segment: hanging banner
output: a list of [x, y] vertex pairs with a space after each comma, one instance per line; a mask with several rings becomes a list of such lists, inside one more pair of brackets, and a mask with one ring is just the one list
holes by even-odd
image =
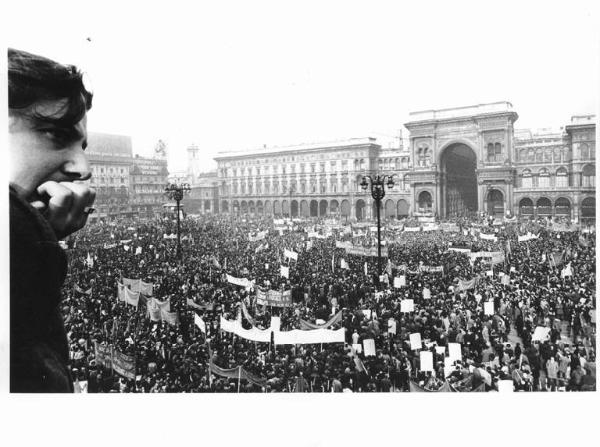
[[177, 312], [163, 312], [165, 311], [161, 312], [161, 319], [165, 321], [169, 324], [175, 326], [179, 324], [179, 317]]
[[254, 242], [259, 241], [265, 239], [266, 236], [268, 232], [269, 231], [265, 230], [256, 234], [256, 236], [254, 236], [251, 234], [249, 234], [248, 239], [250, 242]]
[[137, 291], [139, 291], [139, 284], [141, 280], [139, 279], [122, 278], [122, 279], [121, 283], [128, 287], [132, 290]]
[[213, 311], [214, 307], [214, 303], [203, 304], [199, 304], [189, 298], [187, 298], [186, 302], [188, 306], [198, 310], [205, 311]]
[[[352, 255], [361, 256], [374, 257], [378, 257], [377, 247], [366, 248], [362, 247], [356, 247], [354, 246], [350, 248], [346, 247], [346, 253]], [[381, 257], [388, 257], [388, 251], [387, 247], [381, 247]]]
[[332, 343], [345, 343], [345, 328], [341, 328], [337, 330], [320, 329], [304, 331], [306, 330], [295, 330], [283, 332], [274, 332], [274, 342], [276, 345], [289, 344], [309, 344]]
[[407, 227], [405, 226], [403, 230], [403, 231], [408, 232], [420, 232], [421, 228], [419, 227]]
[[119, 301], [126, 301], [126, 297], [125, 293], [126, 287], [125, 285], [120, 283], [117, 280], [117, 297]]
[[140, 281], [139, 288], [137, 291], [147, 296], [153, 296], [153, 283], [146, 283], [142, 281]]
[[363, 341], [363, 350], [365, 357], [370, 356], [375, 356], [376, 354], [375, 342], [374, 339], [366, 339], [364, 340]]
[[419, 269], [422, 273], [423, 272], [442, 273], [443, 275], [444, 270], [443, 266], [426, 266], [424, 265], [419, 267]]
[[114, 349], [113, 354], [113, 367], [114, 371], [123, 376], [129, 379], [135, 380], [135, 357], [130, 355], [123, 354], [116, 349]]

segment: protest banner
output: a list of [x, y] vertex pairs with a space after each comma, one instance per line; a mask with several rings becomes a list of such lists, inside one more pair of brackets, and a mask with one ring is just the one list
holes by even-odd
[[317, 324], [311, 323], [305, 320], [300, 319], [300, 328], [303, 330], [326, 329], [335, 324], [342, 321], [342, 312], [341, 310], [328, 320], [328, 321], [321, 324], [318, 323], [319, 320], [317, 320]]
[[345, 328], [341, 328], [337, 330], [320, 329], [312, 330], [299, 330], [295, 329], [290, 331], [274, 331], [274, 342], [276, 345], [289, 344], [310, 344], [333, 343], [345, 343]]
[[112, 368], [112, 345], [107, 345], [101, 344], [96, 341], [94, 342], [95, 350], [95, 355], [96, 365], [100, 365], [107, 369]]
[[484, 311], [485, 315], [494, 315], [494, 302], [492, 301], [486, 301], [488, 302], [484, 302]]
[[495, 242], [497, 241], [497, 237], [494, 235], [484, 233], [480, 233], [480, 238], [483, 240], [490, 240]]
[[114, 371], [123, 376], [129, 379], [135, 379], [135, 357], [131, 355], [122, 354], [119, 350], [115, 349], [113, 351], [113, 367]]
[[414, 300], [412, 299], [405, 299], [401, 301], [401, 312], [404, 313], [414, 312]]
[[228, 274], [226, 274], [226, 278], [229, 283], [243, 287], [248, 288], [248, 287], [252, 287], [254, 284], [254, 282], [249, 280], [246, 278], [237, 278], [232, 276]]
[[291, 290], [287, 290], [282, 292], [274, 290], [264, 291], [259, 289], [257, 290], [256, 299], [257, 304], [262, 305], [266, 305], [280, 307], [286, 307], [292, 305], [291, 294]]
[[131, 305], [137, 308], [138, 307], [139, 299], [140, 295], [139, 292], [134, 292], [128, 289], [129, 288], [123, 288], [126, 305], [127, 304]]
[[471, 289], [475, 287], [478, 278], [476, 277], [469, 280], [459, 280], [458, 287], [459, 291], [462, 291]]
[[213, 311], [214, 307], [214, 303], [201, 304], [195, 303], [192, 299], [188, 298], [186, 302], [188, 306], [198, 310], [205, 311]]
[[375, 341], [374, 339], [366, 339], [364, 340], [363, 341], [363, 347], [364, 355], [367, 356], [376, 356]]
[[429, 351], [421, 351], [420, 354], [420, 371], [424, 372], [428, 371], [433, 372], [433, 353]]
[[162, 311], [161, 314], [161, 319], [165, 321], [169, 324], [174, 326], [179, 324], [179, 316], [177, 312], [168, 312]]
[[409, 334], [410, 339], [411, 349], [414, 350], [422, 349], [422, 345], [421, 334], [418, 332], [414, 333]]

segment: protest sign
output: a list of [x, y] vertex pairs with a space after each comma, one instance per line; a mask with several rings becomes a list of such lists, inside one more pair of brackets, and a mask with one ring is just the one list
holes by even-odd
[[550, 328], [543, 327], [539, 326], [537, 326], [532, 337], [532, 341], [538, 341], [542, 342], [550, 339]]
[[448, 357], [453, 361], [462, 359], [461, 347], [461, 343], [448, 343], [448, 353], [449, 351]]
[[281, 276], [286, 278], [289, 279], [289, 267], [285, 266], [281, 266], [280, 271]]
[[484, 302], [484, 311], [485, 315], [494, 315], [494, 302], [492, 301], [486, 301], [488, 302]]
[[414, 312], [414, 300], [412, 299], [405, 299], [401, 301], [401, 312], [404, 313]]
[[498, 386], [498, 392], [501, 393], [510, 393], [514, 392], [514, 385], [513, 380], [498, 380], [497, 384]]
[[435, 348], [436, 354], [443, 355], [445, 355], [445, 351], [446, 347], [444, 346], [437, 346], [436, 344]]
[[365, 339], [363, 341], [364, 355], [367, 356], [375, 356], [376, 354], [375, 343], [374, 339]]
[[114, 349], [113, 354], [113, 367], [114, 371], [123, 376], [130, 379], [135, 379], [135, 356], [127, 355], [122, 353], [116, 349]]
[[396, 277], [394, 279], [394, 288], [398, 288], [405, 287], [406, 285], [406, 276], [404, 275], [400, 275], [402, 276]]
[[359, 342], [358, 344], [352, 344], [352, 349], [353, 349], [355, 353], [359, 354], [362, 353], [362, 346]]
[[421, 351], [420, 354], [420, 371], [429, 371], [433, 372], [433, 357], [432, 352], [428, 351]]
[[411, 333], [409, 337], [410, 337], [410, 342], [412, 351], [413, 350], [417, 350], [422, 348], [422, 344], [421, 335], [418, 331], [417, 333]]
[[426, 299], [430, 299], [431, 297], [431, 292], [429, 288], [425, 287], [424, 286], [422, 293], [423, 298]]

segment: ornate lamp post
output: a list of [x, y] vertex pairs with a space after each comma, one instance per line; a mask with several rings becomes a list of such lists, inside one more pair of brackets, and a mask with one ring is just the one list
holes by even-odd
[[386, 178], [387, 180], [387, 188], [393, 188], [394, 186], [393, 175], [381, 175], [377, 174], [374, 178], [369, 175], [363, 176], [361, 184], [362, 189], [366, 191], [369, 186], [370, 186], [371, 195], [375, 202], [377, 210], [377, 218], [378, 260], [378, 275], [381, 276], [381, 235], [380, 208], [382, 200], [385, 195]]
[[171, 200], [175, 200], [177, 205], [177, 256], [181, 261], [181, 252], [180, 229], [180, 203], [183, 198], [183, 196], [191, 191], [190, 185], [187, 183], [178, 184], [174, 183], [168, 183], [165, 188], [165, 193]]

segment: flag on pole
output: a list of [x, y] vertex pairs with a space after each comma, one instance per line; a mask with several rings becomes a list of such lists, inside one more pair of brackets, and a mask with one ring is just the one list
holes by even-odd
[[332, 272], [336, 271], [335, 270], [335, 265], [334, 256], [332, 253], [332, 259], [331, 264]]
[[364, 267], [364, 274], [367, 275], [368, 275], [368, 271], [367, 262], [365, 262]]

